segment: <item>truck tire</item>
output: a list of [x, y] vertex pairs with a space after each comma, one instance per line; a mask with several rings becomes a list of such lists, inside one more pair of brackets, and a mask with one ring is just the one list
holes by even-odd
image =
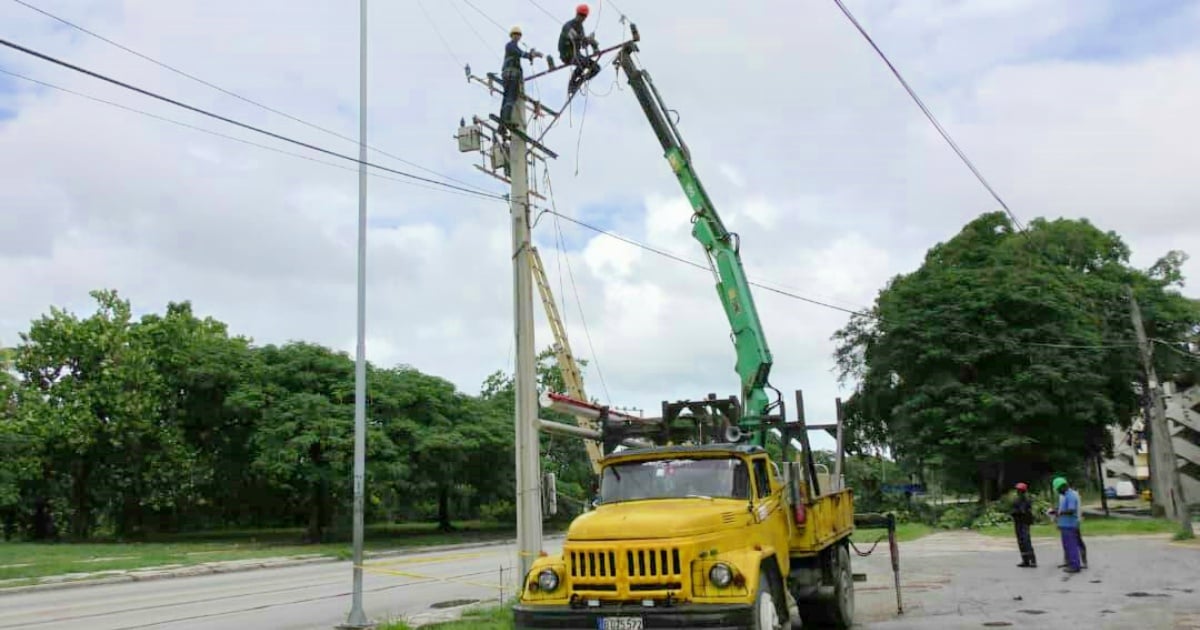
[[836, 558], [833, 572], [834, 584], [834, 597], [829, 603], [829, 617], [831, 625], [836, 628], [849, 628], [853, 625], [854, 609], [854, 583], [848, 544], [840, 544], [834, 557]]
[[754, 630], [780, 630], [782, 626], [769, 574], [766, 570], [760, 570], [760, 576], [757, 595], [754, 604]]
[[833, 583], [825, 585], [833, 588], [831, 595], [816, 599], [808, 599], [799, 603], [803, 627], [847, 629], [853, 625], [854, 609], [854, 585], [848, 544], [842, 542], [829, 551], [830, 572]]

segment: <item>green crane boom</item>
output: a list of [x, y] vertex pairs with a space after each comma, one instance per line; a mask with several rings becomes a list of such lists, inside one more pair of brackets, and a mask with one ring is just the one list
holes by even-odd
[[[637, 50], [636, 44], [630, 42], [620, 51], [617, 60], [665, 152], [665, 156], [694, 210], [692, 234], [703, 246], [717, 280], [716, 289], [730, 325], [737, 356], [735, 368], [741, 380], [742, 409], [739, 423], [741, 430], [753, 433], [755, 442], [761, 444], [766, 437], [761, 425], [772, 405], [766, 390], [773, 361], [740, 258], [738, 236], [726, 229], [694, 169], [689, 151], [675, 125], [667, 115], [667, 109], [646, 71], [637, 67], [631, 55]], [[634, 41], [639, 38], [634, 26]]]

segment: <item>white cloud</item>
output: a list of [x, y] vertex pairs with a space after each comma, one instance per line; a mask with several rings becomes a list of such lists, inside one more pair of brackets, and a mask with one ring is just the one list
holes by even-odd
[[[183, 298], [263, 343], [305, 338], [354, 352], [357, 179], [353, 163], [315, 154], [345, 171], [221, 139], [4, 77], [0, 86], [0, 107], [17, 113], [0, 124], [0, 339], [5, 344], [51, 304], [87, 311], [89, 289], [115, 287], [146, 311]], [[831, 4], [694, 1], [627, 5], [643, 36], [639, 58], [678, 117], [698, 170], [728, 227], [739, 234], [748, 273], [766, 284], [845, 307], [864, 307], [888, 278], [918, 265], [925, 249], [996, 204], [939, 138], [876, 56]], [[848, 3], [1020, 217], [1086, 217], [1125, 236], [1141, 266], [1173, 247], [1200, 253], [1193, 165], [1200, 162], [1196, 142], [1200, 50], [1195, 43], [1094, 58], [1066, 56], [1063, 42], [1081, 42], [1113, 19], [1120, 2], [858, 2]], [[505, 205], [370, 179], [368, 356], [375, 362], [412, 364], [475, 391], [485, 375], [512, 362], [511, 243]], [[657, 411], [661, 400], [737, 392], [734, 357], [711, 275], [561, 222], [572, 247], [569, 275], [552, 243], [552, 218], [545, 215], [535, 233], [578, 355], [600, 361], [587, 369], [589, 392], [601, 397], [600, 369], [614, 402]], [[340, 3], [43, 1], [38, 4], [161, 60], [347, 136], [357, 134], [357, 13]], [[496, 69], [504, 33], [467, 8], [427, 2], [450, 53], [418, 9], [403, 3], [371, 4], [369, 142], [403, 158], [499, 192], [498, 183], [477, 173], [452, 140], [460, 117], [497, 110], [499, 102], [462, 78], [463, 62], [479, 73]], [[700, 262], [704, 253], [690, 235], [690, 210], [628, 86], [607, 66], [584, 104], [578, 100], [546, 139], [562, 154], [551, 166], [558, 209]], [[352, 156], [356, 145], [220, 94], [10, 3], [0, 6], [0, 34], [9, 39], [201, 106]], [[755, 296], [775, 359], [773, 383], [787, 394], [804, 388], [809, 418], [831, 418], [836, 395], [829, 335], [845, 322], [846, 314], [756, 289]], [[1, 67], [116, 102], [292, 152], [303, 150], [149, 100], [12, 52], [0, 52]], [[558, 27], [527, 1], [500, 0], [482, 6], [501, 24], [521, 23], [531, 44], [550, 51]], [[553, 104], [561, 102], [566, 78], [558, 74], [530, 90]], [[620, 35], [615, 9], [597, 6], [603, 43]], [[371, 159], [404, 171], [415, 168], [373, 151]], [[1200, 26], [1200, 10], [1181, 11], [1176, 21]], [[549, 344], [549, 331], [537, 306], [539, 346]], [[583, 329], [571, 274], [589, 325]], [[1199, 257], [1185, 271], [1200, 279]]]

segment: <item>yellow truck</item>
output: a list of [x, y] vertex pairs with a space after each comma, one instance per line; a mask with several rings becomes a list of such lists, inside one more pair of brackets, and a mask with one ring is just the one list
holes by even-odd
[[848, 539], [855, 526], [852, 493], [824, 475], [829, 491], [817, 496], [803, 464], [789, 461], [780, 468], [762, 447], [742, 444], [711, 443], [630, 449], [603, 458], [598, 502], [595, 509], [576, 518], [568, 530], [561, 555], [538, 557], [524, 581], [522, 594], [514, 611], [516, 627], [627, 630], [658, 628], [722, 628], [849, 627], [853, 622], [854, 594]]
[[[596, 430], [579, 428], [603, 444], [595, 508], [573, 520], [560, 555], [539, 557], [522, 581], [520, 599], [514, 610], [516, 628], [635, 630], [659, 628], [723, 628], [772, 629], [795, 625], [849, 627], [854, 619], [854, 587], [849, 540], [855, 525], [853, 495], [842, 483], [838, 464], [833, 474], [820, 472], [812, 457], [806, 431], [832, 427], [806, 427], [800, 392], [792, 421], [788, 420], [782, 395], [767, 380], [773, 361], [740, 259], [740, 239], [725, 228], [693, 167], [690, 154], [648, 74], [632, 60], [640, 37], [632, 24], [633, 39], [621, 46], [616, 63], [624, 73], [693, 209], [692, 234], [704, 248], [731, 331], [742, 396], [663, 403], [661, 418], [638, 419], [559, 394], [544, 394], [543, 404], [591, 421]], [[770, 435], [779, 438], [778, 459], [773, 459], [767, 447]]]

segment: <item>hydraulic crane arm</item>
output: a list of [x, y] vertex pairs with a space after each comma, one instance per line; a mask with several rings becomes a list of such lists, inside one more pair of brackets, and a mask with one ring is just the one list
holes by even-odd
[[[741, 429], [755, 433], [757, 442], [761, 442], [764, 436], [760, 429], [762, 421], [772, 406], [766, 390], [773, 361], [740, 258], [738, 238], [724, 226], [692, 165], [690, 153], [675, 125], [667, 115], [668, 110], [646, 71], [637, 67], [632, 55], [637, 49], [636, 44], [628, 43], [619, 53], [617, 63], [625, 73], [628, 81], [663, 149], [666, 157], [694, 210], [692, 234], [703, 246], [717, 280], [716, 289], [731, 327], [737, 358], [735, 367], [741, 381], [742, 397]], [[635, 41], [639, 38], [634, 30]]]

